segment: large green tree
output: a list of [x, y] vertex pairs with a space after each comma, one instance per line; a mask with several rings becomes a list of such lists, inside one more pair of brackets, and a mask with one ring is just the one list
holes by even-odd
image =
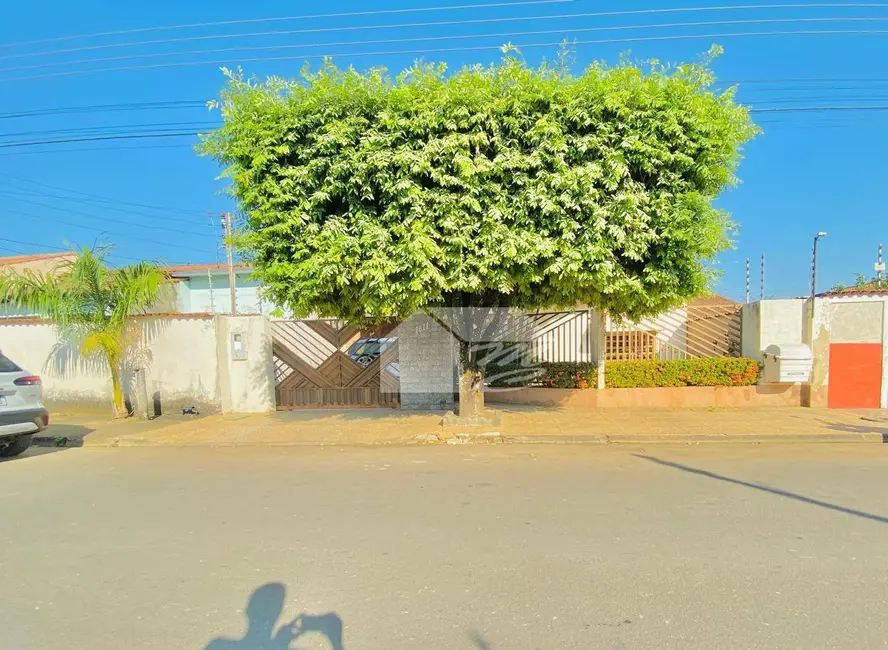
[[594, 65], [578, 76], [557, 65], [531, 68], [509, 55], [500, 65], [468, 67], [449, 75], [443, 65], [417, 65], [395, 77], [378, 68], [364, 74], [327, 63], [317, 73], [304, 68], [300, 81], [273, 78], [261, 83], [230, 72], [219, 102], [224, 125], [204, 139], [201, 150], [221, 162], [245, 217], [240, 243], [272, 300], [299, 315], [315, 314], [352, 319], [402, 317], [460, 294], [508, 296], [510, 304], [528, 307], [590, 305], [615, 315], [637, 318], [663, 311], [707, 290], [714, 275], [708, 262], [729, 246], [730, 219], [712, 201], [733, 181], [741, 146], [757, 132], [745, 108], [736, 104], [733, 90], [714, 91], [714, 77], [706, 65]]
[[169, 278], [162, 270], [150, 263], [140, 263], [120, 268], [110, 268], [106, 263], [107, 248], [92, 250], [85, 248], [47, 273], [25, 271], [0, 275], [0, 299], [43, 316], [57, 326], [63, 334], [73, 336], [81, 345], [80, 353], [86, 357], [97, 355], [106, 363], [111, 377], [113, 405], [118, 418], [126, 415], [121, 374], [123, 362], [129, 346], [135, 342], [138, 332], [132, 322], [132, 316], [145, 311], [156, 301], [161, 287]]
[[219, 102], [224, 124], [204, 139], [201, 151], [218, 159], [245, 216], [239, 244], [253, 263], [269, 299], [299, 315], [317, 314], [354, 320], [400, 318], [437, 305], [508, 305], [527, 308], [589, 305], [618, 317], [641, 318], [682, 303], [711, 287], [713, 258], [729, 246], [730, 220], [712, 201], [733, 181], [741, 147], [757, 132], [746, 109], [735, 102], [733, 90], [716, 91], [708, 63], [672, 66], [623, 62], [613, 67], [597, 64], [576, 75], [561, 65], [532, 68], [510, 54], [499, 65], [467, 67], [450, 75], [443, 65], [418, 64], [394, 77], [379, 68], [363, 73], [326, 63], [317, 73], [305, 68], [299, 81], [274, 78], [261, 82], [230, 72]]

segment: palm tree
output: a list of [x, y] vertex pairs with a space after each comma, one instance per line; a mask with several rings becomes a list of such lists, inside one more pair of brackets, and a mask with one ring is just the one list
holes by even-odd
[[37, 273], [27, 270], [17, 273], [8, 273], [0, 277], [0, 300], [28, 309], [54, 323], [64, 335], [72, 335], [81, 341], [81, 355], [85, 357], [98, 355], [107, 363], [112, 381], [114, 410], [118, 418], [126, 416], [121, 378], [122, 364], [129, 346], [139, 335], [132, 323], [132, 315], [142, 313], [155, 302], [162, 285], [168, 281], [168, 276], [154, 264], [144, 262], [120, 268], [111, 268], [105, 263], [108, 247], [84, 248], [73, 258], [61, 263], [49, 273]]

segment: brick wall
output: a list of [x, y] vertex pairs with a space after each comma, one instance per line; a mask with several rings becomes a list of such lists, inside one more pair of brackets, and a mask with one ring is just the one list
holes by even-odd
[[401, 405], [403, 409], [414, 410], [449, 410], [455, 408], [453, 394], [456, 389], [456, 366], [458, 357], [456, 344], [451, 334], [425, 314], [416, 314], [399, 325], [395, 334], [398, 338], [400, 377]]

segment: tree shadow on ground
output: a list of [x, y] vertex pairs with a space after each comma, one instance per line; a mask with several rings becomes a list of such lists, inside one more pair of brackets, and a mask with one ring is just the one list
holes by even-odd
[[746, 487], [795, 500], [832, 510], [882, 523], [888, 523], [888, 517], [874, 514], [834, 504], [784, 490], [728, 477], [723, 475], [655, 457], [639, 454], [633, 454], [635, 457], [693, 474]]
[[855, 425], [824, 421], [827, 427], [834, 430], [843, 432], [864, 434], [867, 433], [881, 434], [883, 443], [888, 443], [888, 427], [882, 426], [860, 425]]
[[268, 583], [256, 589], [250, 597], [245, 611], [247, 618], [247, 630], [241, 639], [216, 638], [206, 646], [204, 650], [291, 650], [291, 643], [304, 636], [319, 635], [326, 640], [332, 650], [343, 650], [343, 625], [339, 616], [332, 612], [320, 615], [301, 614], [291, 621], [276, 627], [284, 608], [286, 589], [282, 583]]

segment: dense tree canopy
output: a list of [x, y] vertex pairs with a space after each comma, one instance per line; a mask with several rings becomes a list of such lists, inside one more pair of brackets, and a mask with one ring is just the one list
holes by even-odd
[[273, 78], [261, 83], [230, 72], [219, 102], [224, 126], [205, 138], [201, 150], [221, 162], [245, 217], [240, 244], [267, 288], [268, 298], [302, 316], [311, 313], [355, 319], [401, 317], [459, 295], [507, 296], [511, 304], [533, 308], [588, 304], [619, 316], [642, 317], [675, 305], [708, 289], [713, 274], [709, 262], [729, 245], [729, 217], [712, 202], [733, 181], [740, 147], [757, 132], [745, 108], [735, 104], [733, 91], [715, 92], [708, 65], [593, 65], [580, 75], [550, 64], [532, 69], [511, 55], [498, 65], [448, 73], [443, 66], [417, 65], [394, 78], [379, 68], [362, 73], [328, 64], [293, 81]]

